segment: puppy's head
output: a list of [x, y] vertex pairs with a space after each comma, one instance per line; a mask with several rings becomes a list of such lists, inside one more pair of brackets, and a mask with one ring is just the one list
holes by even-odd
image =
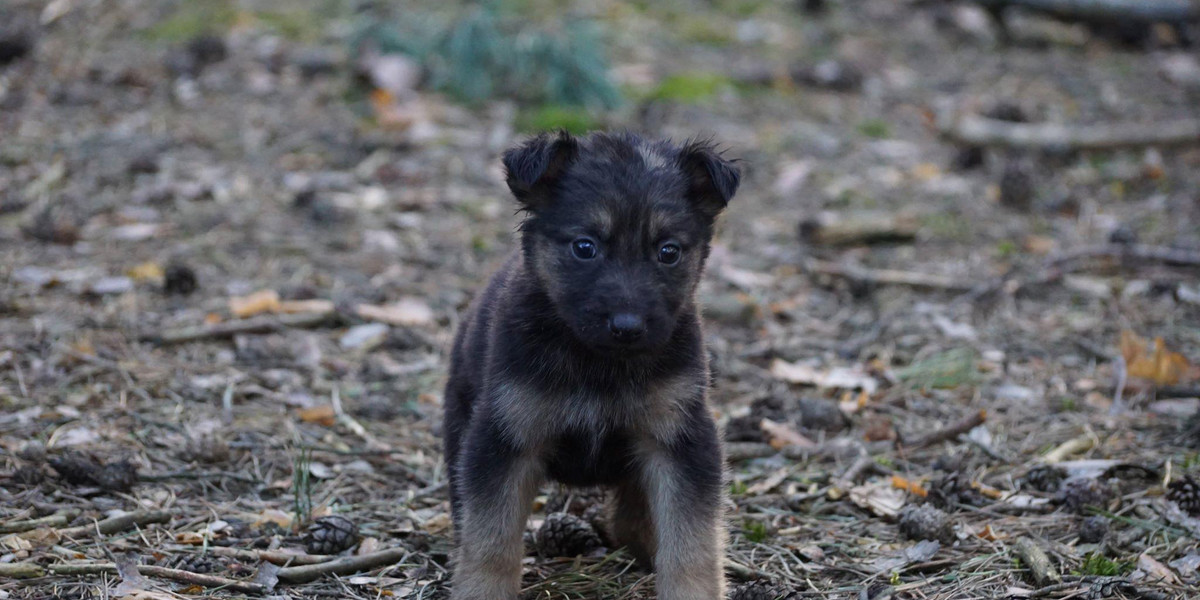
[[681, 314], [693, 308], [695, 291], [709, 251], [714, 221], [738, 189], [739, 171], [707, 142], [693, 142], [680, 146], [643, 140], [631, 134], [595, 134], [579, 138], [561, 133], [540, 135], [504, 153], [508, 184], [527, 216], [521, 227], [525, 260], [562, 319], [581, 342], [598, 351], [620, 355], [632, 355], [660, 348], [669, 340]]

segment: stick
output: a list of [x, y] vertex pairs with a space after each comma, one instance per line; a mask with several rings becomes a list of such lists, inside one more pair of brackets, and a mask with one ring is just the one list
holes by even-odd
[[[244, 593], [261, 594], [269, 591], [264, 585], [257, 583], [157, 566], [145, 565], [136, 565], [139, 574], [210, 588], [217, 588]], [[68, 563], [51, 565], [45, 568], [27, 563], [13, 563], [13, 565], [26, 565], [40, 570], [40, 574], [27, 574], [23, 577], [43, 577], [47, 572], [57, 575], [92, 575], [110, 573], [118, 573], [118, 568], [114, 563], [104, 562], [92, 563]], [[0, 575], [5, 575], [2, 568], [6, 565], [0, 565]], [[25, 569], [23, 573], [35, 573], [29, 569]], [[22, 577], [19, 575], [9, 575], [15, 577]]]
[[1062, 19], [1082, 21], [1128, 22], [1130, 21], [1143, 23], [1193, 21], [1200, 18], [1200, 6], [1189, 0], [1156, 0], [1152, 1], [1140, 0], [973, 0], [988, 9], [1002, 9], [1009, 6], [1014, 6], [1047, 14]]
[[336, 556], [301, 554], [268, 550], [250, 550], [228, 547], [215, 546], [208, 548], [209, 552], [215, 555], [229, 557], [244, 561], [264, 561], [283, 566], [319, 564], [334, 560]]
[[859, 454], [864, 450], [873, 455], [879, 452], [886, 451], [891, 444], [887, 442], [861, 444], [835, 440], [811, 447], [804, 447], [788, 446], [781, 449], [777, 449], [765, 443], [744, 442], [725, 443], [725, 456], [727, 462], [736, 462], [780, 455], [793, 460], [803, 460], [813, 457], [829, 457]]
[[204, 340], [230, 338], [238, 334], [267, 333], [288, 328], [308, 328], [320, 326], [330, 320], [337, 313], [334, 311], [323, 312], [271, 315], [265, 315], [238, 320], [166, 331], [142, 339], [161, 345], [169, 345]]
[[168, 521], [172, 515], [170, 511], [138, 511], [109, 518], [86, 525], [56, 530], [57, 535], [66, 538], [78, 538], [91, 537], [97, 535], [109, 535], [120, 532], [132, 527], [153, 523]]
[[331, 396], [331, 401], [334, 412], [338, 420], [352, 432], [364, 440], [369, 448], [374, 448], [386, 450], [390, 448], [387, 445], [381, 442], [368, 432], [365, 427], [344, 411], [340, 398], [339, 388], [335, 386], [332, 391]]
[[870, 283], [904, 285], [958, 291], [969, 291], [975, 288], [976, 284], [946, 276], [886, 269], [872, 269], [854, 265], [843, 265], [827, 261], [809, 259], [805, 265], [805, 269], [810, 272]]
[[1083, 259], [1100, 258], [1113, 258], [1130, 259], [1151, 262], [1161, 262], [1169, 265], [1182, 266], [1200, 266], [1200, 250], [1140, 244], [1101, 244], [1078, 248], [1058, 255], [1047, 261], [1047, 267], [1060, 267], [1065, 264]]
[[0, 578], [27, 579], [32, 578], [43, 577], [46, 573], [45, 569], [35, 563], [17, 562], [13, 563], [0, 563]]
[[76, 516], [77, 512], [67, 512], [34, 519], [10, 521], [0, 524], [0, 534], [5, 534], [22, 532], [44, 527], [49, 527], [56, 528], [65, 526]]
[[1200, 119], [1188, 119], [1151, 123], [1123, 123], [1073, 126], [1054, 123], [1017, 123], [970, 115], [955, 117], [946, 114], [938, 119], [941, 134], [955, 142], [965, 145], [1048, 151], [1059, 151], [1063, 149], [1086, 150], [1108, 150], [1134, 147], [1200, 144]]
[[984, 423], [987, 416], [986, 410], [980, 410], [947, 427], [919, 439], [907, 447], [913, 449], [917, 449], [922, 448], [948, 440], [956, 438], [960, 435], [968, 432], [975, 427]]
[[1035, 583], [1042, 585], [1052, 582], [1056, 583], [1061, 581], [1059, 574], [1054, 570], [1048, 557], [1040, 547], [1028, 537], [1020, 537], [1014, 543], [1014, 550], [1023, 563], [1030, 569]]
[[325, 575], [341, 575], [359, 572], [399, 562], [408, 556], [410, 552], [403, 548], [393, 548], [365, 555], [343, 558], [318, 564], [283, 568], [277, 574], [279, 581], [286, 583], [303, 583], [315, 580]]

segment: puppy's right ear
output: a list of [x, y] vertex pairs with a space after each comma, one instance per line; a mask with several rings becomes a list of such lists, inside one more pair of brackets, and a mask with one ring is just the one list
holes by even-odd
[[506, 170], [506, 182], [512, 193], [525, 209], [534, 209], [548, 199], [555, 183], [575, 158], [578, 152], [578, 143], [571, 135], [564, 131], [560, 131], [555, 134], [543, 133], [505, 152], [502, 159]]

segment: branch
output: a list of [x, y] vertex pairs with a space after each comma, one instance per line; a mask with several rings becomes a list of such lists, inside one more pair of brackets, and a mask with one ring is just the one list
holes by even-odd
[[1200, 144], [1200, 119], [1185, 119], [1153, 123], [1117, 123], [1090, 125], [1066, 125], [1054, 123], [1017, 123], [970, 115], [956, 117], [946, 114], [939, 118], [938, 126], [942, 135], [960, 144], [1034, 150], [1106, 150], [1147, 146], [1180, 145]]
[[168, 521], [172, 515], [170, 511], [138, 511], [105, 519], [81, 526], [56, 530], [59, 536], [65, 538], [81, 538], [99, 535], [109, 535], [120, 532], [135, 526]]
[[912, 449], [917, 449], [927, 447], [944, 441], [953, 439], [984, 423], [986, 419], [987, 414], [986, 410], [980, 410], [953, 424], [917, 440], [906, 446]]
[[144, 337], [142, 341], [147, 341], [162, 345], [176, 344], [204, 340], [230, 338], [238, 334], [267, 333], [287, 328], [307, 328], [320, 326], [336, 315], [336, 311], [274, 315], [265, 315], [244, 319], [164, 331], [156, 335]]
[[411, 554], [406, 548], [392, 548], [365, 555], [343, 558], [318, 564], [284, 568], [278, 571], [277, 575], [279, 582], [290, 583], [305, 583], [319, 578], [325, 575], [341, 575], [355, 573], [399, 562]]

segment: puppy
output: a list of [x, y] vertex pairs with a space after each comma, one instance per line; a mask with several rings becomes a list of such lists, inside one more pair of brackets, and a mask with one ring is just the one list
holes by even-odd
[[524, 213], [520, 247], [488, 284], [457, 331], [444, 402], [444, 436], [458, 551], [452, 582], [452, 600], [515, 600], [519, 591], [524, 529], [537, 488], [546, 479], [577, 486], [606, 486], [612, 490], [612, 537], [656, 569], [658, 597], [665, 600], [714, 600], [723, 597], [723, 458], [718, 434], [706, 398], [709, 374], [695, 295], [710, 248], [714, 222], [739, 187], [739, 170], [705, 141], [678, 146], [622, 133], [579, 136], [542, 134], [503, 154], [508, 186]]

